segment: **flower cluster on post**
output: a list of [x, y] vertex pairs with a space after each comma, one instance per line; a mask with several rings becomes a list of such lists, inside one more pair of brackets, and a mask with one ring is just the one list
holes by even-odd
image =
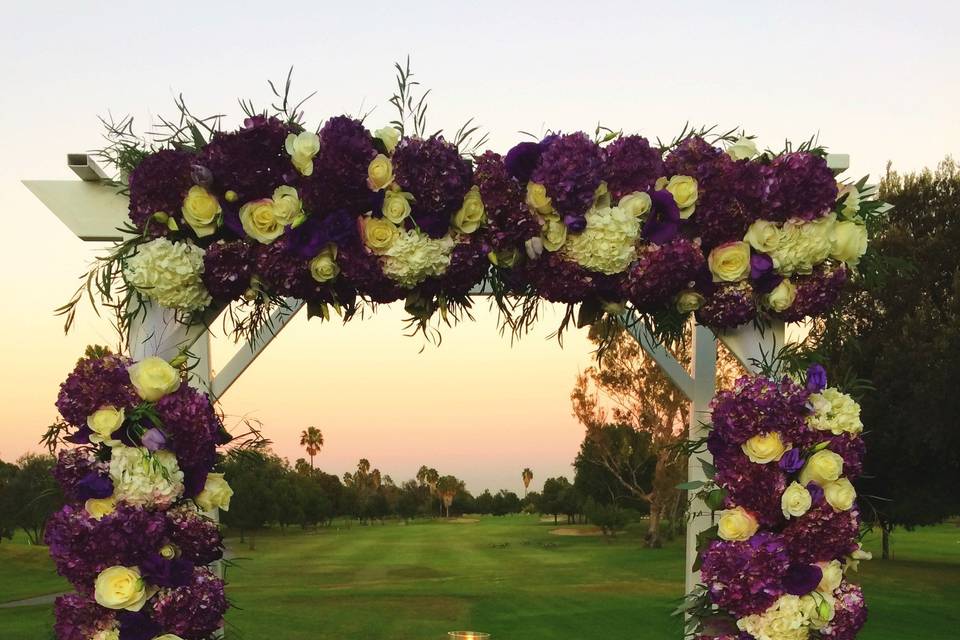
[[223, 556], [223, 540], [218, 524], [209, 516], [218, 509], [228, 510], [232, 491], [221, 474], [213, 473], [218, 447], [231, 439], [206, 395], [186, 385], [177, 366], [154, 356], [135, 362], [102, 349], [91, 349], [62, 384], [56, 404], [69, 432], [64, 440], [77, 446], [60, 450], [54, 474], [66, 498], [66, 505], [51, 517], [45, 539], [59, 574], [70, 582], [77, 592], [57, 598], [55, 606], [57, 640], [205, 640], [221, 627], [227, 606], [223, 582], [207, 566]]

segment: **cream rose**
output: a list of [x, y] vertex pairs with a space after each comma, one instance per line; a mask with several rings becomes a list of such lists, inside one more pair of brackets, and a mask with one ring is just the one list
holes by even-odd
[[778, 461], [787, 450], [788, 448], [783, 442], [778, 432], [771, 432], [754, 436], [741, 445], [742, 450], [753, 463], [764, 464], [774, 461]]
[[708, 259], [708, 265], [713, 277], [713, 282], [736, 282], [746, 279], [750, 273], [750, 244], [740, 241], [735, 241], [715, 247], [710, 253]]
[[680, 216], [683, 220], [689, 218], [694, 212], [698, 196], [698, 186], [697, 181], [693, 177], [682, 175], [676, 175], [671, 177], [666, 184], [665, 189], [672, 194], [675, 201], [680, 210]]
[[292, 163], [302, 175], [307, 176], [312, 175], [313, 169], [313, 159], [319, 151], [320, 147], [320, 140], [317, 134], [309, 131], [305, 131], [298, 134], [289, 134], [285, 141], [285, 147], [287, 152], [291, 157]]
[[312, 259], [309, 266], [312, 277], [318, 282], [327, 282], [337, 277], [340, 273], [340, 269], [335, 260], [337, 253], [336, 245], [329, 244], [316, 256]]
[[379, 153], [369, 164], [368, 169], [367, 183], [371, 190], [378, 191], [383, 189], [390, 185], [393, 180], [393, 168], [389, 157]]
[[286, 226], [293, 224], [298, 217], [302, 214], [302, 203], [295, 188], [287, 185], [284, 185], [276, 188], [273, 194], [273, 214], [279, 224]]
[[752, 139], [742, 136], [725, 151], [733, 160], [747, 160], [757, 156], [759, 152], [756, 144]]
[[152, 639], [155, 640], [183, 640], [181, 637], [174, 634], [165, 634]]
[[480, 192], [478, 186], [473, 186], [464, 198], [462, 206], [454, 215], [452, 222], [454, 228], [464, 234], [470, 234], [477, 230], [485, 218], [485, 209], [482, 201]]
[[788, 519], [792, 517], [799, 517], [806, 513], [810, 508], [812, 504], [812, 497], [807, 488], [794, 480], [785, 490], [781, 497], [781, 507], [784, 517]]
[[819, 562], [815, 564], [822, 570], [822, 577], [820, 583], [816, 586], [816, 591], [826, 595], [832, 595], [835, 590], [840, 586], [843, 576], [843, 569], [841, 563], [837, 560], [833, 560], [828, 562]]
[[392, 154], [399, 142], [400, 138], [400, 133], [396, 128], [388, 126], [377, 130], [374, 133], [374, 137], [378, 139], [383, 143], [384, 147], [388, 153]]
[[838, 201], [842, 202], [840, 212], [843, 217], [847, 219], [853, 218], [859, 213], [861, 200], [861, 195], [856, 186], [852, 185], [842, 186], [841, 184], [838, 196]]
[[782, 312], [792, 306], [796, 298], [797, 290], [795, 285], [791, 282], [789, 278], [785, 278], [769, 293], [765, 295], [764, 302], [769, 308], [776, 312]]
[[120, 442], [112, 439], [112, 434], [123, 425], [125, 417], [125, 413], [123, 408], [118, 409], [112, 406], [108, 405], [102, 407], [89, 416], [86, 423], [93, 433], [90, 436], [91, 442], [98, 443], [102, 442], [110, 446]]
[[782, 234], [779, 226], [775, 223], [764, 220], [757, 220], [750, 225], [744, 239], [757, 251], [763, 253], [770, 253], [778, 249], [781, 242]]
[[375, 218], [363, 217], [362, 227], [364, 242], [366, 246], [376, 253], [383, 253], [393, 245], [399, 235], [399, 230], [393, 223], [384, 218]]
[[541, 214], [547, 214], [553, 211], [551, 198], [547, 194], [545, 186], [539, 183], [529, 182], [527, 185], [526, 198], [526, 202], [532, 209]]
[[735, 508], [722, 511], [718, 523], [718, 534], [720, 538], [730, 541], [743, 541], [747, 540], [757, 532], [759, 525], [756, 519], [748, 512], [741, 507], [735, 507]]
[[204, 188], [196, 185], [190, 188], [182, 204], [182, 213], [185, 221], [194, 231], [198, 237], [205, 237], [213, 234], [217, 227], [217, 219], [221, 211], [221, 207], [216, 197]]
[[116, 500], [112, 497], [99, 499], [95, 498], [87, 499], [84, 504], [84, 508], [90, 517], [98, 521], [105, 516], [114, 512], [116, 507]]
[[240, 208], [239, 215], [242, 227], [247, 235], [263, 244], [270, 244], [284, 232], [284, 225], [277, 215], [273, 199], [259, 199], [245, 204]]
[[611, 205], [611, 195], [606, 181], [602, 181], [595, 190], [593, 206], [595, 208], [609, 208]]
[[834, 452], [825, 449], [815, 453], [808, 459], [801, 472], [799, 479], [800, 483], [805, 485], [809, 482], [814, 482], [822, 487], [839, 479], [843, 471], [843, 458]]
[[409, 193], [398, 191], [386, 191], [384, 201], [381, 210], [384, 217], [395, 224], [399, 224], [411, 214], [411, 206], [410, 202], [413, 196]]
[[171, 544], [165, 544], [160, 548], [158, 552], [160, 556], [166, 559], [172, 559], [179, 556], [179, 549], [175, 545]]
[[846, 478], [841, 478], [823, 485], [824, 495], [827, 502], [837, 511], [846, 511], [851, 509], [856, 499], [857, 493], [851, 482]]
[[618, 203], [618, 207], [625, 210], [630, 214], [639, 218], [647, 214], [650, 210], [652, 206], [652, 201], [650, 195], [645, 192], [633, 192], [622, 197]]
[[841, 261], [852, 267], [856, 267], [867, 249], [868, 241], [866, 226], [847, 220], [836, 222], [833, 228], [833, 234], [831, 243], [830, 256], [837, 260]]
[[223, 473], [208, 473], [206, 479], [204, 488], [195, 498], [196, 503], [203, 511], [212, 511], [218, 509], [229, 512], [230, 500], [234, 492], [225, 479]]
[[149, 402], [154, 402], [166, 395], [174, 392], [179, 388], [181, 381], [179, 372], [166, 361], [156, 356], [150, 356], [131, 365], [127, 370], [132, 384], [140, 397]]
[[543, 248], [552, 252], [557, 251], [565, 244], [567, 237], [567, 227], [557, 216], [551, 216], [546, 219], [542, 228], [542, 240]]
[[95, 599], [97, 603], [106, 608], [114, 610], [140, 611], [148, 598], [146, 586], [137, 567], [112, 566], [102, 571], [95, 580]]
[[704, 304], [705, 300], [704, 296], [693, 290], [686, 290], [677, 294], [675, 302], [676, 308], [679, 313], [684, 314], [692, 312], [697, 310]]

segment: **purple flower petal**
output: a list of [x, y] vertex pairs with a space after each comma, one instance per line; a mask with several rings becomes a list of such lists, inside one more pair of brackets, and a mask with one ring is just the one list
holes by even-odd
[[522, 184], [526, 184], [530, 179], [542, 152], [542, 148], [540, 144], [535, 142], [521, 142], [509, 150], [504, 159], [504, 164], [509, 175]]
[[812, 393], [820, 392], [826, 388], [827, 384], [827, 373], [824, 367], [819, 364], [813, 364], [808, 368], [806, 382], [807, 389]]
[[816, 565], [808, 564], [795, 564], [791, 565], [783, 577], [783, 586], [787, 593], [792, 595], [801, 596], [805, 595], [813, 591], [822, 579], [822, 569]]
[[79, 500], [84, 501], [91, 498], [100, 499], [107, 498], [113, 494], [113, 480], [108, 476], [104, 476], [95, 472], [91, 472], [85, 476], [77, 483], [76, 490], [76, 494]]
[[163, 433], [158, 428], [149, 428], [141, 437], [141, 444], [150, 451], [155, 452], [163, 448], [166, 443], [166, 439]]

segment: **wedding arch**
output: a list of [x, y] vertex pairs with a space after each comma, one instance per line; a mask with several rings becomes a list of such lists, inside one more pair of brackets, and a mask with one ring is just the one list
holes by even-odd
[[[390, 101], [400, 110], [397, 120], [371, 134], [360, 119], [336, 116], [315, 132], [302, 126], [302, 114], [286, 100], [273, 116], [250, 106], [242, 128], [221, 132], [219, 122], [196, 118], [180, 102], [180, 122], [165, 123], [168, 135], [146, 144], [136, 141], [129, 121], [109, 126], [110, 146], [100, 152], [122, 175], [114, 181], [92, 155], [68, 154], [67, 162], [80, 180], [23, 182], [81, 241], [114, 243], [114, 249], [87, 278], [87, 287], [114, 310], [129, 352], [124, 362], [138, 397], [129, 406], [150, 415], [179, 384], [144, 391], [167, 371], [143, 372], [152, 382], [135, 379], [132, 367], [153, 357], [179, 365], [187, 352], [196, 360], [189, 383], [216, 402], [302, 309], [327, 321], [335, 311], [348, 320], [360, 308], [404, 299], [414, 327], [428, 334], [431, 321], [463, 318], [475, 297], [493, 298], [509, 331], [521, 333], [535, 321], [541, 300], [567, 305], [563, 323], [619, 325], [626, 329], [691, 402], [689, 442], [704, 444], [715, 390], [717, 342], [722, 342], [748, 370], [761, 377], [774, 375], [762, 365], [787, 340], [788, 325], [827, 313], [867, 248], [866, 223], [885, 210], [865, 181], [838, 183], [835, 176], [848, 168], [849, 158], [809, 144], [761, 152], [750, 137], [687, 129], [666, 145], [598, 127], [596, 133], [551, 134], [514, 146], [505, 156], [481, 151], [468, 122], [450, 141], [425, 131], [423, 107], [410, 96], [409, 70], [400, 69], [400, 91]], [[706, 505], [704, 486], [729, 489], [715, 478], [710, 450], [687, 468], [692, 499], [686, 545], [686, 589], [693, 593], [700, 579], [698, 557], [719, 505]], [[211, 331], [220, 318], [228, 318], [242, 347], [215, 375], [210, 364]], [[692, 324], [690, 371], [674, 358], [662, 343]], [[93, 424], [100, 398], [81, 411], [73, 398], [61, 402], [75, 411], [73, 425]], [[807, 392], [779, 391], [805, 400], [825, 390], [814, 373]], [[96, 416], [118, 427], [130, 418], [121, 411]], [[212, 463], [204, 462], [194, 496], [217, 487], [203, 487]], [[156, 421], [160, 451], [170, 436], [160, 417]], [[805, 439], [785, 437], [778, 459]], [[69, 324], [82, 291], [63, 309]], [[828, 446], [810, 440], [807, 457]], [[97, 445], [110, 439], [91, 427]]]

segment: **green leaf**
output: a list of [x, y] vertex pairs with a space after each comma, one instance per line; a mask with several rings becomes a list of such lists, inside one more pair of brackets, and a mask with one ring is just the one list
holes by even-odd
[[713, 480], [716, 474], [716, 469], [715, 465], [703, 458], [698, 458], [698, 460], [701, 464], [707, 479]]
[[683, 483], [676, 485], [676, 488], [680, 490], [685, 490], [689, 491], [699, 489], [707, 484], [703, 481], [698, 480], [696, 481], [691, 481]]
[[724, 502], [728, 492], [722, 488], [718, 488], [709, 492], [704, 499], [705, 504], [713, 511], [717, 511], [723, 508]]

